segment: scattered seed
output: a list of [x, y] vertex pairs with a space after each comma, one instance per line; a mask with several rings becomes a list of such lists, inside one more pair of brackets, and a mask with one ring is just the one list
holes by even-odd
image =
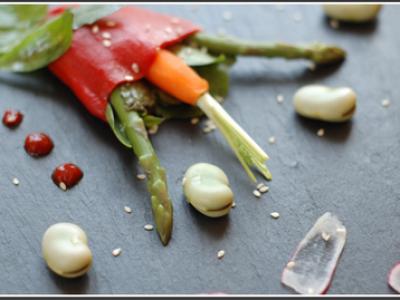
[[269, 215], [274, 219], [278, 219], [280, 216], [281, 215], [277, 212], [273, 212]]
[[108, 47], [110, 47], [112, 44], [110, 40], [103, 40], [102, 42], [103, 46]]
[[308, 293], [310, 294], [314, 294], [315, 293], [314, 290], [315, 289], [309, 288], [308, 289]]
[[115, 257], [119, 256], [121, 254], [122, 250], [121, 248], [117, 248], [112, 251], [112, 255]]
[[324, 241], [328, 241], [329, 240], [331, 236], [327, 233], [326, 232], [322, 232], [321, 237], [322, 235], [322, 238]]
[[256, 188], [258, 190], [265, 186], [265, 184], [263, 183], [259, 183]]
[[301, 22], [303, 18], [302, 14], [300, 13], [294, 13], [293, 16], [293, 20], [297, 22]]
[[320, 128], [317, 132], [317, 136], [321, 137], [324, 136], [325, 132], [326, 131], [322, 128]]
[[269, 144], [275, 144], [276, 140], [277, 139], [273, 136], [271, 136], [268, 140]]
[[339, 27], [339, 22], [337, 20], [331, 19], [329, 23], [331, 28], [336, 29], [340, 28]]
[[343, 227], [338, 227], [336, 230], [337, 233], [345, 233], [346, 231], [347, 230]]
[[177, 18], [172, 18], [171, 21], [172, 24], [179, 24], [180, 22], [181, 21]]
[[218, 259], [222, 259], [225, 255], [225, 251], [223, 250], [219, 250], [217, 253], [217, 255]]
[[289, 261], [286, 266], [288, 269], [292, 269], [295, 265], [296, 263], [293, 261]]
[[150, 24], [146, 24], [145, 28], [145, 32], [149, 32], [151, 28], [151, 25]]
[[276, 101], [279, 103], [283, 103], [284, 101], [284, 96], [280, 94], [278, 94], [276, 98]]
[[91, 28], [92, 32], [93, 33], [95, 34], [99, 32], [99, 27], [96, 25], [95, 25]]
[[106, 24], [107, 27], [115, 27], [116, 26], [116, 22], [112, 21], [107, 21]]
[[59, 188], [64, 191], [68, 190], [67, 189], [67, 187], [65, 183], [64, 182], [60, 182], [59, 184]]
[[12, 181], [13, 184], [17, 186], [21, 183], [20, 182], [18, 178], [13, 178]]
[[224, 11], [226, 12], [223, 12], [222, 16], [225, 21], [229, 21], [232, 20], [233, 14], [232, 16], [232, 12], [228, 11]]
[[233, 202], [231, 207], [234, 208], [236, 207], [236, 204], [237, 203]]
[[152, 126], [148, 129], [148, 133], [151, 135], [153, 135], [157, 133], [158, 131], [159, 126], [158, 125], [154, 125]]
[[106, 39], [111, 39], [111, 34], [108, 32], [103, 32], [102, 35], [103, 38]]
[[141, 180], [145, 180], [146, 179], [146, 175], [144, 174], [137, 174], [136, 178], [137, 176], [137, 179]]
[[131, 66], [132, 70], [136, 73], [139, 73], [140, 72], [140, 68], [138, 64], [137, 63], [133, 63]]
[[263, 187], [262, 185], [262, 187], [258, 189], [261, 193], [265, 193], [269, 191], [269, 187], [264, 185]]
[[203, 131], [204, 133], [208, 133], [216, 129], [216, 125], [210, 120], [207, 120], [204, 124], [206, 125], [203, 127]]
[[258, 198], [262, 197], [261, 196], [261, 195], [260, 191], [256, 190], [254, 190], [253, 193], [254, 196]]
[[167, 27], [164, 29], [166, 33], [171, 34], [173, 31], [171, 27]]
[[391, 103], [389, 99], [385, 99], [383, 100], [382, 101], [382, 106], [385, 107], [389, 107]]
[[199, 118], [192, 118], [191, 120], [191, 124], [194, 125], [198, 124], [199, 122]]
[[311, 71], [315, 71], [316, 69], [316, 64], [312, 62], [311, 64], [310, 62], [307, 68]]
[[127, 81], [133, 81], [134, 79], [135, 78], [131, 75], [127, 75], [123, 78]]
[[150, 224], [146, 224], [144, 227], [145, 230], [148, 231], [152, 231], [154, 228], [154, 226]]
[[130, 207], [126, 206], [125, 205], [124, 210], [125, 212], [129, 214], [132, 213], [132, 209]]

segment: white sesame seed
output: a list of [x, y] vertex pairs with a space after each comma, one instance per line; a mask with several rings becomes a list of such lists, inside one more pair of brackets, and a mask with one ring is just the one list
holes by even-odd
[[321, 235], [321, 236], [324, 241], [328, 241], [329, 240], [331, 236], [327, 233], [326, 232], [322, 232]]
[[110, 40], [103, 40], [102, 42], [103, 46], [108, 47], [110, 47], [112, 44]]
[[20, 182], [18, 178], [13, 178], [12, 181], [13, 184], [17, 186], [21, 183]]
[[325, 132], [326, 131], [322, 128], [320, 128], [317, 132], [317, 136], [321, 137], [324, 136]]
[[307, 68], [311, 71], [315, 71], [316, 69], [316, 64], [312, 62], [310, 63], [309, 64]]
[[262, 197], [261, 196], [261, 194], [258, 190], [254, 190], [253, 193], [254, 196], [258, 198]]
[[140, 68], [138, 64], [137, 63], [133, 63], [131, 66], [132, 70], [136, 73], [139, 73], [140, 72]]
[[288, 269], [292, 269], [295, 265], [296, 263], [293, 261], [289, 261], [286, 266]]
[[217, 253], [217, 255], [218, 259], [222, 259], [225, 255], [225, 251], [223, 250], [219, 250]]
[[268, 140], [269, 144], [275, 144], [276, 140], [277, 139], [273, 136], [271, 136]]
[[265, 186], [265, 184], [263, 183], [259, 183], [256, 188], [258, 190]]
[[131, 75], [127, 75], [123, 78], [127, 81], [133, 81], [134, 79], [135, 78]]
[[132, 209], [130, 207], [126, 206], [125, 205], [124, 210], [125, 212], [129, 214], [132, 213]]
[[331, 19], [329, 23], [331, 28], [336, 29], [340, 28], [339, 27], [339, 22], [337, 20]]
[[146, 24], [145, 28], [145, 32], [149, 32], [151, 28], [151, 25], [150, 24]]
[[60, 182], [59, 184], [59, 188], [64, 191], [68, 190], [67, 189], [67, 187], [65, 183], [64, 182]]
[[315, 292], [313, 288], [308, 288], [308, 293], [310, 294], [314, 294]]
[[262, 187], [258, 189], [261, 193], [265, 193], [269, 191], [269, 187], [264, 185], [263, 187], [262, 185]]
[[194, 125], [198, 124], [199, 122], [199, 118], [192, 118], [191, 120], [191, 124]]
[[383, 100], [382, 101], [382, 106], [385, 107], [389, 107], [391, 103], [389, 99], [385, 99]]
[[174, 24], [179, 24], [180, 22], [181, 21], [177, 18], [173, 17], [171, 20], [171, 23]]
[[233, 17], [232, 12], [228, 11], [224, 11], [222, 15], [223, 19], [226, 21], [230, 21], [232, 18]]
[[346, 231], [347, 230], [343, 227], [338, 227], [336, 230], [337, 233], [345, 233]]
[[91, 29], [92, 33], [94, 33], [95, 34], [99, 32], [99, 27], [96, 25], [94, 25]]
[[104, 39], [111, 39], [111, 34], [108, 32], [104, 32], [101, 34]]
[[112, 21], [107, 21], [106, 24], [107, 27], [115, 27], [116, 26], [116, 22]]
[[154, 125], [152, 126], [148, 129], [148, 133], [151, 135], [153, 135], [157, 133], [159, 127], [158, 125]]
[[117, 248], [112, 251], [112, 255], [115, 257], [119, 256], [121, 254], [122, 250], [121, 248]]
[[269, 215], [274, 219], [278, 219], [280, 216], [281, 215], [277, 212], [273, 212]]
[[182, 34], [183, 32], [183, 31], [182, 27], [177, 27], [176, 30], [177, 35], [178, 34]]
[[236, 207], [236, 204], [237, 203], [233, 202], [231, 207], [234, 208]]
[[284, 101], [284, 96], [280, 94], [278, 94], [276, 98], [276, 101], [279, 103], [283, 103]]
[[145, 180], [146, 179], [146, 175], [144, 174], [137, 174], [136, 178], [137, 176], [137, 179], [141, 180]]
[[211, 120], [207, 120], [206, 122], [205, 120], [205, 126], [213, 129], [216, 129], [216, 127], [215, 123]]
[[164, 29], [166, 33], [171, 34], [173, 31], [171, 27], [167, 27]]
[[145, 230], [148, 231], [152, 231], [154, 228], [154, 226], [150, 224], [146, 224], [144, 227]]

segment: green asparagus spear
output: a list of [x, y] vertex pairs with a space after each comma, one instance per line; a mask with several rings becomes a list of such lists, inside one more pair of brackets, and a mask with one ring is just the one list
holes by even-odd
[[139, 163], [144, 170], [147, 176], [147, 187], [151, 195], [151, 202], [153, 215], [158, 233], [163, 244], [167, 244], [171, 236], [173, 220], [173, 210], [168, 191], [165, 169], [162, 168], [149, 138], [142, 118], [137, 111], [128, 108], [123, 97], [122, 97], [120, 88], [118, 88], [112, 93], [111, 100], [111, 104], [119, 120], [124, 127], [124, 130], [128, 139], [132, 145], [133, 150], [139, 161]]
[[336, 63], [341, 61], [346, 57], [346, 52], [342, 49], [336, 46], [319, 43], [315, 43], [307, 45], [294, 45], [286, 43], [262, 43], [245, 41], [230, 37], [220, 37], [212, 36], [202, 33], [198, 33], [191, 38], [191, 41], [200, 46], [204, 46], [211, 52], [229, 55], [258, 56], [269, 57], [277, 57], [289, 59], [307, 59], [319, 65]]

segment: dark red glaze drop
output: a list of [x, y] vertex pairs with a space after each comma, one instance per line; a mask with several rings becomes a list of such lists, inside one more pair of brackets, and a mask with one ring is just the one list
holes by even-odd
[[70, 163], [66, 163], [59, 166], [53, 171], [52, 178], [53, 182], [59, 187], [64, 190], [65, 190], [72, 187], [77, 184], [81, 180], [83, 176], [83, 172], [82, 171], [79, 167], [74, 164]]
[[2, 121], [4, 125], [10, 128], [13, 128], [17, 126], [22, 122], [23, 118], [23, 114], [19, 111], [11, 109], [7, 110], [6, 110], [3, 115]]
[[26, 152], [32, 156], [37, 157], [44, 156], [50, 153], [52, 150], [54, 146], [53, 142], [49, 136], [44, 133], [31, 133], [26, 137], [25, 142], [25, 148]]

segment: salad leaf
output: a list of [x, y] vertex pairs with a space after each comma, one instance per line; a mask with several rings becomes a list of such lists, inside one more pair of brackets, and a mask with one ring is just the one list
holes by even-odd
[[7, 30], [25, 29], [29, 29], [33, 26], [41, 22], [46, 18], [47, 12], [47, 5], [0, 5], [0, 31]]
[[72, 29], [73, 16], [71, 12], [65, 11], [62, 15], [48, 21], [23, 37], [20, 41], [0, 56], [0, 69], [9, 70], [16, 72], [28, 72], [36, 70], [46, 66], [59, 57], [68, 49], [71, 43], [73, 34]]
[[71, 9], [72, 14], [73, 12], [74, 18], [73, 28], [74, 30], [84, 25], [89, 25], [95, 23], [99, 19], [109, 15], [120, 9], [120, 5], [82, 5]]
[[209, 92], [215, 97], [224, 97], [228, 94], [229, 86], [229, 72], [228, 74], [229, 67], [227, 64], [221, 63], [207, 66], [195, 67], [195, 69], [199, 75], [208, 81], [209, 85]]
[[182, 58], [186, 63], [188, 65], [193, 67], [198, 66], [202, 66], [214, 64], [223, 62], [225, 59], [225, 55], [213, 56], [208, 53], [206, 48], [201, 49], [188, 46], [180, 44], [172, 47], [169, 50], [176, 54], [178, 56]]
[[106, 110], [106, 119], [116, 137], [124, 146], [128, 148], [132, 148], [132, 145], [129, 140], [126, 134], [123, 126], [120, 122], [118, 118], [119, 117], [115, 118], [113, 109], [111, 105], [112, 104], [108, 104]]

